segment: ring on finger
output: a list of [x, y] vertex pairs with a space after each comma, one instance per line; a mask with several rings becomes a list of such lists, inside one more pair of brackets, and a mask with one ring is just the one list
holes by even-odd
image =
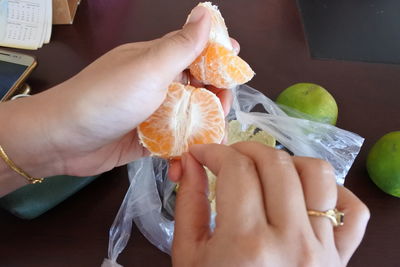
[[335, 208], [325, 211], [308, 210], [307, 213], [310, 216], [316, 216], [328, 218], [332, 223], [334, 227], [342, 226], [344, 223], [344, 213]]

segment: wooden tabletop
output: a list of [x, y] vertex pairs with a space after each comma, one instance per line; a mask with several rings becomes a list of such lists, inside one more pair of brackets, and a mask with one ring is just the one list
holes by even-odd
[[[398, 266], [400, 259], [399, 251], [400, 229], [400, 200], [382, 193], [369, 179], [365, 166], [366, 155], [374, 142], [385, 133], [399, 129], [400, 125], [400, 66], [355, 62], [312, 59], [309, 54], [299, 13], [294, 0], [258, 0], [248, 1], [232, 0], [228, 1], [216, 1], [223, 13], [232, 37], [236, 38], [241, 44], [241, 55], [253, 68], [257, 74], [249, 84], [273, 99], [285, 88], [297, 82], [314, 82], [327, 88], [334, 96], [339, 106], [338, 127], [355, 132], [366, 138], [364, 145], [346, 179], [345, 185], [355, 192], [370, 208], [371, 218], [364, 241], [350, 262], [350, 266]], [[126, 168], [120, 167], [107, 173], [73, 196], [39, 218], [29, 221], [19, 219], [5, 211], [0, 211], [0, 266], [99, 266], [107, 255], [108, 231], [118, 210], [128, 186]], [[98, 0], [83, 0], [79, 8], [73, 25], [53, 27], [51, 43], [32, 53], [36, 55], [39, 65], [29, 80], [35, 92], [45, 90], [69, 78], [107, 51], [122, 43], [154, 39], [182, 26], [188, 13], [198, 1]], [[170, 258], [150, 244], [135, 227], [127, 247], [118, 261], [125, 266], [171, 266]]]

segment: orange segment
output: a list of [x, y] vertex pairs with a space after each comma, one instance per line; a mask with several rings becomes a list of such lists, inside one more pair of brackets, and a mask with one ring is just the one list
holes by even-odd
[[224, 46], [225, 47], [229, 50], [233, 50], [233, 48], [228, 32], [224, 19], [221, 14], [217, 6], [212, 4], [211, 2], [204, 2], [197, 5], [203, 7], [207, 9], [211, 16], [211, 27], [209, 37], [209, 42], [212, 43], [217, 43]]
[[139, 137], [143, 145], [154, 155], [166, 158], [170, 158], [179, 157], [183, 152], [187, 151], [189, 146], [193, 144], [219, 143], [223, 140], [225, 125], [223, 109], [219, 99], [211, 92], [203, 88], [196, 88], [189, 85], [186, 86], [178, 83], [172, 83], [169, 87], [166, 99], [156, 112], [145, 121], [138, 126], [138, 131]]
[[254, 76], [254, 72], [246, 62], [234, 54], [234, 52], [227, 49], [223, 46], [217, 43], [210, 43], [202, 53], [190, 66], [190, 72], [195, 78], [205, 84], [210, 84], [219, 88], [232, 88], [240, 84], [243, 84], [249, 81]]
[[207, 8], [211, 16], [211, 28], [207, 47], [204, 50], [200, 56], [193, 62], [189, 68], [192, 75], [198, 80], [205, 84], [215, 86], [219, 88], [225, 88], [229, 89], [241, 84], [244, 84], [253, 78], [254, 72], [246, 62], [235, 54], [229, 36], [224, 20], [217, 6], [213, 5], [209, 2], [205, 2], [198, 5]]

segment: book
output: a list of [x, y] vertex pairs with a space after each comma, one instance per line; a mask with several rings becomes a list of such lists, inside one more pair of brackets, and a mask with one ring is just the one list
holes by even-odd
[[51, 35], [52, 25], [52, 0], [0, 0], [0, 46], [34, 50], [40, 48], [44, 44], [49, 43]]

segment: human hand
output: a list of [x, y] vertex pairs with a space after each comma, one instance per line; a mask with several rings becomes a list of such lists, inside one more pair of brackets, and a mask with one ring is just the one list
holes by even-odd
[[[369, 218], [369, 212], [365, 205], [347, 189], [336, 185], [333, 169], [327, 162], [318, 159], [290, 156], [286, 153], [254, 142], [242, 142], [231, 146], [215, 145], [198, 145], [190, 147], [190, 153], [185, 153], [182, 158], [182, 175], [176, 201], [175, 220], [176, 220], [172, 255], [173, 266], [178, 267], [188, 266], [217, 267], [251, 266], [345, 266], [361, 241]], [[206, 166], [217, 176], [216, 197], [217, 211], [215, 232], [209, 230], [210, 209], [207, 197], [207, 179], [202, 165]], [[334, 228], [330, 220], [324, 217], [307, 216], [307, 210], [325, 211], [336, 207], [345, 213], [345, 225]]]
[[[56, 87], [29, 98], [17, 100], [1, 106], [11, 111], [5, 113], [21, 114], [18, 125], [9, 123], [14, 132], [0, 137], [14, 160], [25, 170], [36, 177], [63, 174], [82, 176], [98, 174], [124, 164], [144, 155], [148, 152], [140, 145], [135, 128], [158, 108], [165, 98], [168, 86], [173, 81], [183, 81], [188, 79], [183, 71], [188, 67], [203, 50], [209, 38], [210, 24], [210, 15], [204, 7], [196, 7], [192, 12], [190, 19], [181, 30], [172, 32], [157, 40], [122, 45], [108, 52], [72, 78]], [[231, 93], [227, 90], [207, 87], [219, 97], [226, 113], [230, 110]], [[232, 40], [234, 46], [238, 51], [238, 43]], [[192, 79], [193, 84], [203, 86]]]
[[168, 86], [175, 79], [181, 79], [181, 74], [202, 51], [208, 39], [210, 28], [210, 18], [208, 12], [203, 8], [197, 8], [191, 20], [184, 26], [182, 30], [173, 32], [160, 39], [144, 42], [126, 44], [116, 48], [101, 57], [77, 75], [62, 85], [69, 89], [52, 90], [48, 92], [55, 98], [64, 99], [62, 110], [71, 110], [73, 114], [62, 115], [58, 112], [57, 119], [64, 117], [64, 122], [69, 120], [72, 127], [67, 129], [58, 123], [58, 134], [54, 134], [52, 142], [60, 153], [65, 163], [65, 173], [76, 175], [87, 175], [104, 172], [116, 166], [122, 165], [146, 154], [146, 151], [139, 143], [135, 127], [148, 118], [161, 104], [165, 98]]

